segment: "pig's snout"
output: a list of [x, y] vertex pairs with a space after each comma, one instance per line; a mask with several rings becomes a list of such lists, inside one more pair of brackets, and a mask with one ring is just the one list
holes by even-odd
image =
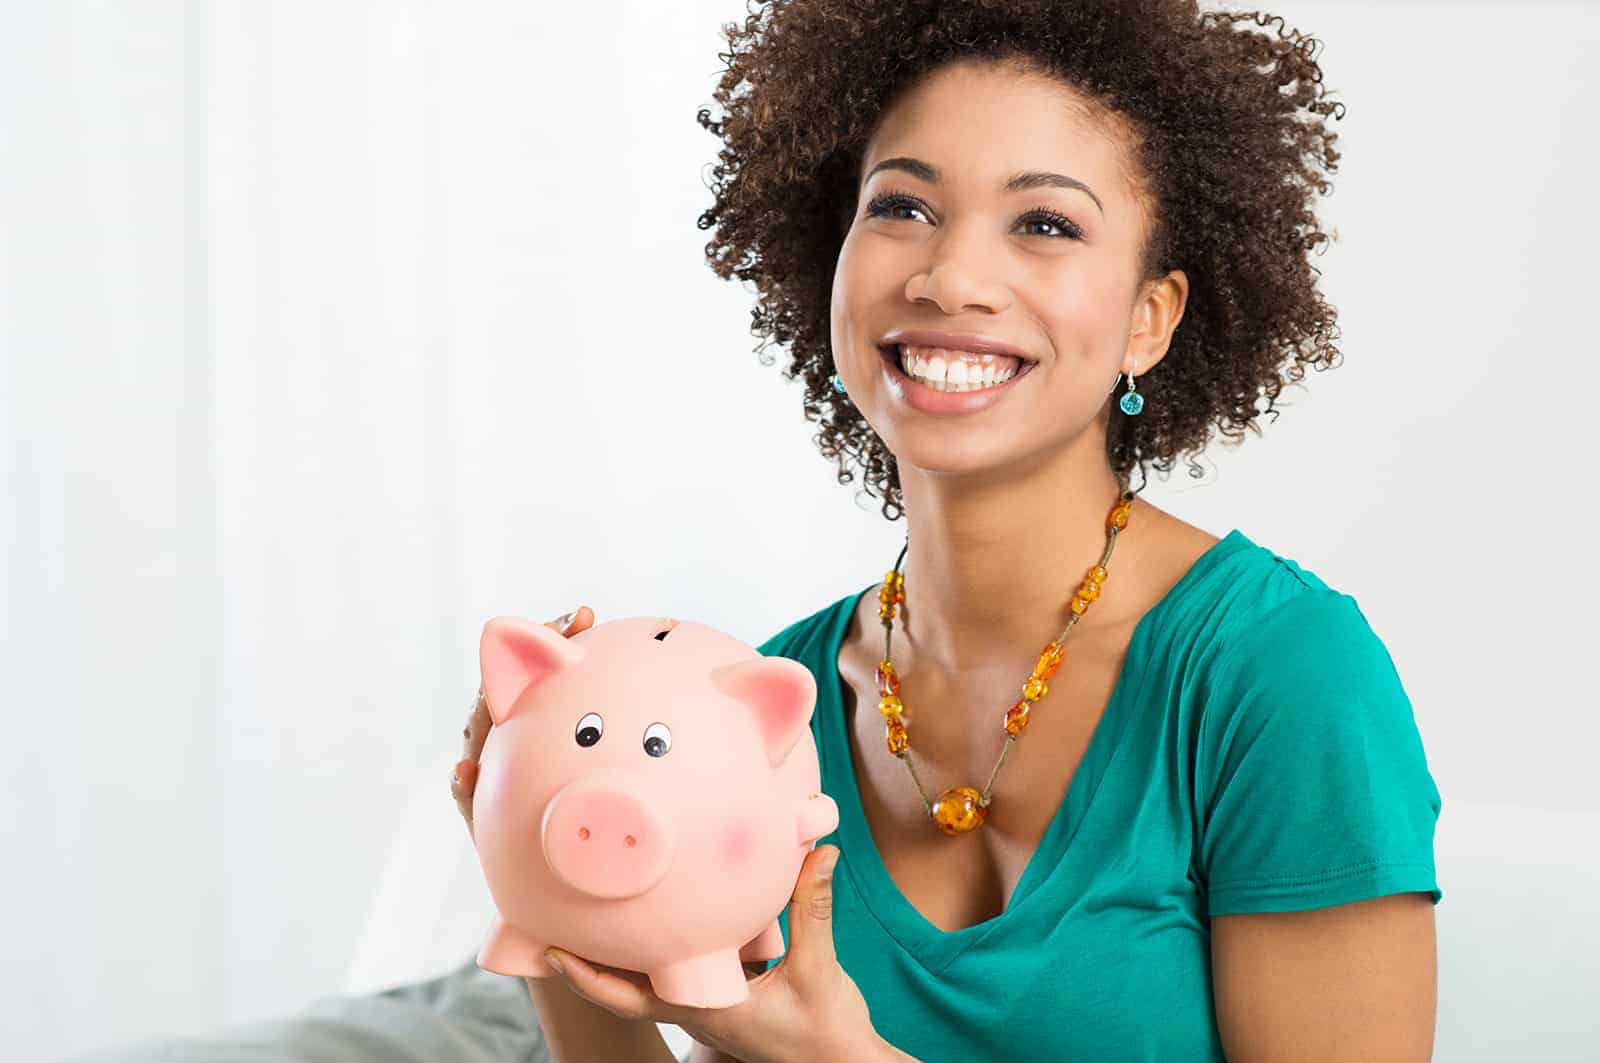
[[546, 858], [556, 876], [579, 891], [596, 897], [618, 899], [636, 896], [649, 890], [665, 876], [671, 861], [672, 839], [664, 823], [635, 796], [617, 788], [582, 784], [566, 787], [551, 800], [543, 820], [543, 845]]

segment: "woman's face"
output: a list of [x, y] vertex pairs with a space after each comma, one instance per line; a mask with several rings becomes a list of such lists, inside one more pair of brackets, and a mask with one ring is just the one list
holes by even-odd
[[[1137, 272], [1147, 221], [1126, 173], [1119, 135], [1084, 111], [1082, 98], [1061, 82], [969, 61], [938, 69], [913, 87], [886, 112], [864, 158], [857, 210], [840, 252], [831, 297], [831, 350], [852, 401], [896, 457], [902, 473], [1025, 470], [1041, 452], [1056, 451], [1095, 428], [1103, 455], [1103, 414], [1124, 367], [1143, 373], [1164, 354], [1187, 288], [1181, 273], [1154, 287], [1142, 284]], [[927, 329], [996, 338], [1020, 349], [1033, 364], [994, 391], [933, 396], [912, 384], [880, 349], [893, 330]], [[1037, 179], [1009, 189], [1006, 184], [1021, 174], [1052, 174], [1064, 177]]]

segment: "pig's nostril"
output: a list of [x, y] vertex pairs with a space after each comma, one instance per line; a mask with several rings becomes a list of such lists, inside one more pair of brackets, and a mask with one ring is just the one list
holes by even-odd
[[635, 837], [631, 835], [627, 835], [625, 838], [625, 845], [630, 848], [634, 847], [637, 843]]
[[590, 831], [585, 827], [580, 827], [578, 833], [581, 840], [588, 840], [590, 836]]

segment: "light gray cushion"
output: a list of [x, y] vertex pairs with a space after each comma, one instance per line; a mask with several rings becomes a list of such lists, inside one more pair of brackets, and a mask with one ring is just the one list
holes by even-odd
[[429, 981], [399, 986], [373, 995], [323, 997], [292, 1016], [226, 1028], [206, 1037], [150, 1039], [72, 1059], [70, 1063], [322, 1063], [549, 1063], [550, 1058], [535, 1009], [522, 979], [486, 972], [470, 960], [451, 973]]

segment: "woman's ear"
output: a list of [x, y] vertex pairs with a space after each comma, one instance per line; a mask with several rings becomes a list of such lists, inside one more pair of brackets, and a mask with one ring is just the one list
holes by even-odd
[[1123, 371], [1143, 375], [1161, 361], [1169, 350], [1172, 336], [1181, 320], [1186, 304], [1189, 286], [1186, 274], [1180, 270], [1172, 270], [1163, 277], [1143, 282], [1132, 312], [1128, 349], [1125, 354]]

